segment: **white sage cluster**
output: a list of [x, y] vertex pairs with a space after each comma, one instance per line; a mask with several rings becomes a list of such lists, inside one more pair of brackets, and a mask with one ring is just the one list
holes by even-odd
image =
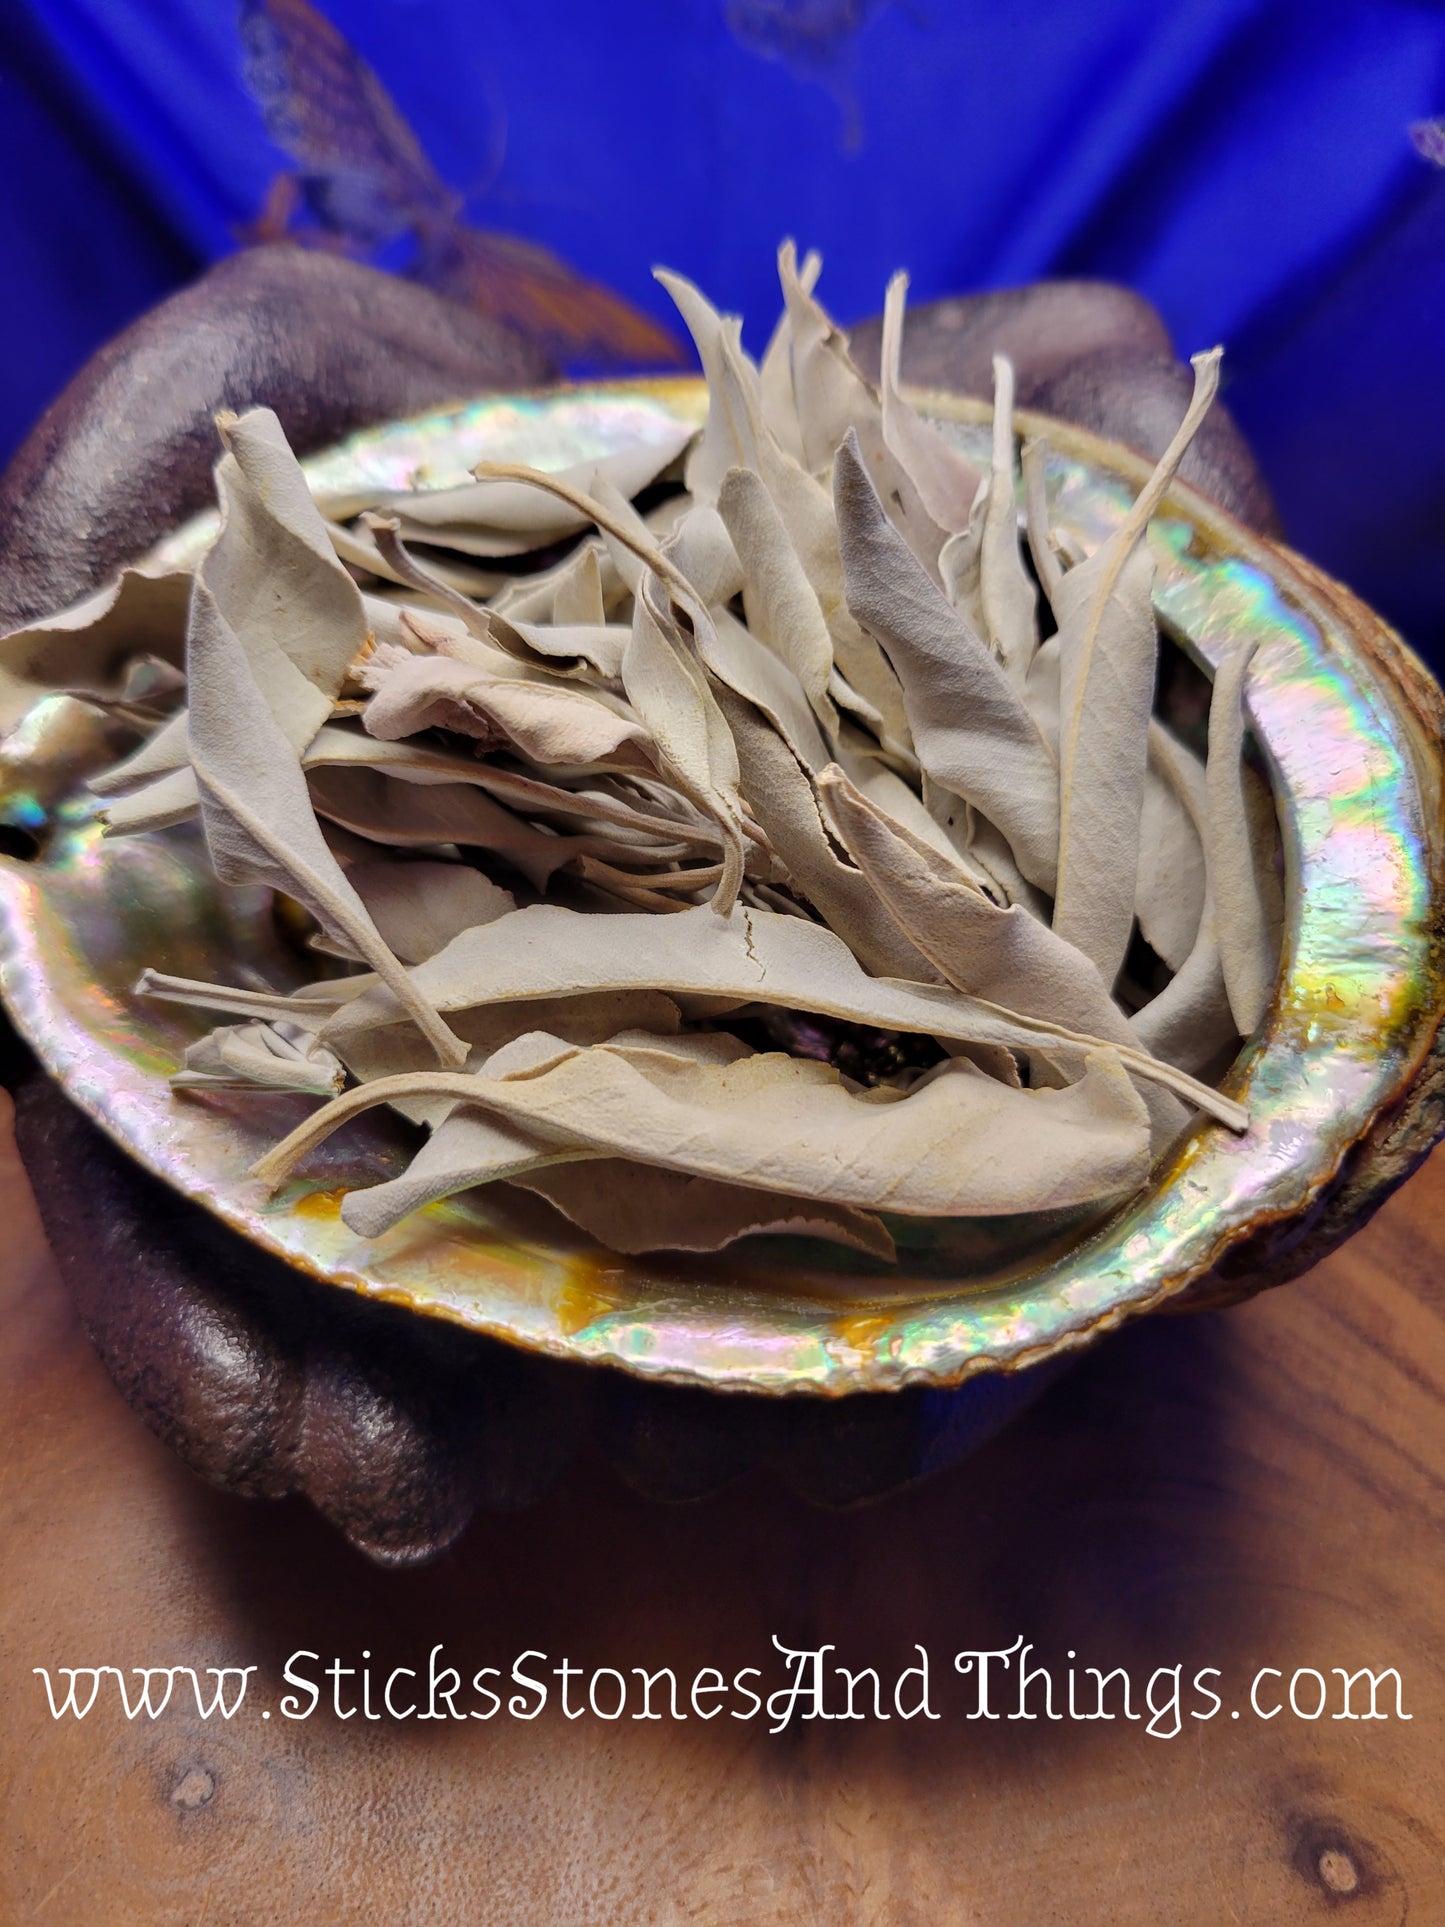
[[[697, 343], [710, 394], [704, 430], [555, 473], [483, 464], [465, 487], [380, 493], [321, 511], [269, 410], [221, 419], [220, 532], [186, 584], [144, 568], [0, 644], [0, 698], [59, 686], [123, 705], [138, 645], [184, 666], [184, 705], [151, 720], [136, 751], [98, 781], [111, 834], [158, 834], [198, 817], [220, 883], [271, 886], [305, 907], [326, 962], [300, 992], [198, 983], [147, 972], [140, 988], [229, 1019], [187, 1052], [177, 1087], [302, 1091], [330, 1099], [256, 1167], [277, 1184], [335, 1127], [384, 1103], [427, 1131], [403, 1176], [348, 1195], [342, 1218], [373, 1238], [425, 1203], [483, 1183], [524, 1186], [613, 1250], [714, 1249], [753, 1231], [795, 1231], [892, 1255], [885, 1215], [951, 1217], [1045, 1211], [1126, 1197], [1197, 1111], [1241, 1129], [1242, 1109], [1198, 1078], [1263, 1016], [1277, 968], [1280, 907], [1269, 793], [1244, 758], [1243, 649], [1216, 679], [1204, 762], [1154, 712], [1158, 647], [1146, 529], [1217, 387], [1218, 353], [1197, 357], [1193, 405], [1127, 520], [1087, 556], [1049, 530], [1041, 447], [1015, 452], [1012, 368], [998, 359], [991, 466], [982, 476], [899, 390], [905, 278], [889, 286], [879, 387], [864, 378], [813, 292], [818, 262], [779, 255], [785, 312], [761, 365], [691, 284], [662, 275]], [[1125, 964], [1141, 936], [1159, 965], [1147, 996]]]

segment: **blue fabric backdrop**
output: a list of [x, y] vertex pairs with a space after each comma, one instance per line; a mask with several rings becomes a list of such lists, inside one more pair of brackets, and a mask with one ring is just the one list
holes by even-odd
[[[776, 305], [772, 250], [785, 232], [825, 253], [824, 295], [845, 318], [876, 310], [888, 272], [906, 264], [919, 297], [1064, 273], [1113, 276], [1157, 303], [1183, 351], [1225, 341], [1231, 404], [1256, 445], [1294, 540], [1379, 605], [1422, 647], [1445, 659], [1445, 180], [1410, 147], [1408, 123], [1445, 109], [1445, 7], [1363, 0], [1013, 0], [614, 0], [503, 6], [483, 0], [328, 0], [326, 11], [382, 75], [448, 181], [474, 193], [472, 218], [537, 238], [661, 315], [667, 307], [647, 275], [656, 260], [681, 268], [764, 335]], [[0, 26], [0, 259], [0, 456], [8, 452], [85, 354], [143, 307], [233, 245], [282, 164], [244, 87], [230, 0], [7, 0]]]

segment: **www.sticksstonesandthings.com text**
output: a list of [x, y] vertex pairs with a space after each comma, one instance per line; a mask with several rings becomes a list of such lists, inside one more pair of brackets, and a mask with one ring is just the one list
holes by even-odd
[[416, 1663], [378, 1665], [367, 1648], [347, 1659], [300, 1648], [283, 1663], [280, 1693], [267, 1694], [257, 1666], [35, 1666], [53, 1719], [83, 1719], [108, 1706], [132, 1721], [194, 1706], [199, 1718], [307, 1720], [318, 1713], [341, 1720], [535, 1720], [549, 1710], [569, 1720], [756, 1720], [776, 1735], [798, 1721], [1017, 1720], [1136, 1723], [1150, 1736], [1166, 1740], [1213, 1719], [1408, 1720], [1401, 1675], [1395, 1667], [1264, 1666], [1227, 1686], [1222, 1668], [1163, 1665], [1148, 1673], [1084, 1664], [1072, 1649], [1059, 1660], [1044, 1660], [1021, 1635], [1006, 1647], [961, 1650], [938, 1660], [920, 1644], [901, 1668], [843, 1664], [835, 1645], [791, 1648], [774, 1634], [771, 1653], [730, 1673], [706, 1666], [689, 1676], [670, 1666], [586, 1667], [532, 1648], [501, 1665], [458, 1665], [440, 1643]]

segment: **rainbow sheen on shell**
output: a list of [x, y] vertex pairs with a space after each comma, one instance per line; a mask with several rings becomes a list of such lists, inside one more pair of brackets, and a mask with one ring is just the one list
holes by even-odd
[[[372, 1243], [341, 1225], [343, 1191], [400, 1170], [405, 1126], [375, 1114], [338, 1134], [274, 1200], [246, 1175], [251, 1162], [310, 1107], [289, 1097], [174, 1097], [166, 1078], [207, 1020], [131, 994], [141, 966], [234, 982], [296, 983], [304, 968], [264, 891], [223, 891], [210, 877], [196, 829], [105, 843], [82, 779], [116, 754], [109, 728], [92, 708], [62, 697], [40, 704], [0, 751], [0, 822], [39, 840], [37, 859], [0, 858], [0, 986], [18, 1025], [76, 1102], [142, 1162], [254, 1241], [319, 1279], [556, 1355], [611, 1363], [642, 1375], [765, 1392], [841, 1392], [957, 1382], [981, 1371], [1018, 1369], [1076, 1346], [1127, 1317], [1207, 1289], [1221, 1258], [1272, 1228], [1298, 1226], [1427, 1063], [1444, 1003], [1438, 936], [1445, 875], [1434, 687], [1395, 639], [1335, 586], [1180, 485], [1152, 527], [1158, 614], [1207, 672], [1242, 635], [1260, 638], [1247, 700], [1275, 790], [1285, 851], [1287, 919], [1281, 981], [1267, 1019], [1224, 1081], [1252, 1112], [1242, 1137], [1203, 1123], [1173, 1149], [1145, 1191], [1114, 1215], [902, 1226], [896, 1269], [796, 1239], [753, 1239], [718, 1259], [622, 1258], [600, 1251], [535, 1201], [487, 1190], [430, 1206]], [[499, 399], [363, 433], [305, 464], [316, 492], [342, 505], [370, 486], [452, 485], [479, 459], [527, 460], [556, 469], [701, 418], [707, 398], [700, 382], [616, 383]], [[1048, 436], [1051, 520], [1092, 548], [1121, 520], [1148, 469], [1138, 457], [1079, 431], [1020, 414], [1021, 428]], [[925, 404], [974, 457], [986, 459], [988, 409], [939, 395]], [[164, 542], [151, 559], [189, 562], [214, 526], [203, 518]]]

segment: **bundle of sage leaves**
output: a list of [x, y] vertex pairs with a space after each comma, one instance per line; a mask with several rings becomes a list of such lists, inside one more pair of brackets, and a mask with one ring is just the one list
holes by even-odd
[[[700, 353], [710, 399], [705, 428], [556, 472], [482, 463], [472, 483], [317, 505], [271, 411], [219, 418], [219, 534], [192, 572], [134, 568], [80, 605], [0, 642], [0, 699], [63, 687], [135, 712], [140, 746], [97, 781], [111, 835], [161, 834], [198, 817], [221, 885], [268, 885], [308, 913], [316, 979], [297, 991], [144, 974], [139, 989], [227, 1019], [184, 1053], [177, 1091], [306, 1092], [326, 1101], [255, 1167], [273, 1187], [347, 1119], [388, 1104], [425, 1132], [403, 1175], [347, 1194], [343, 1221], [373, 1239], [427, 1202], [493, 1182], [537, 1193], [610, 1250], [714, 1249], [751, 1232], [798, 1232], [892, 1255], [886, 1215], [942, 1218], [1041, 1212], [1126, 1198], [1198, 1112], [1238, 1130], [1246, 1115], [1205, 1080], [1263, 1017], [1277, 971], [1281, 897], [1269, 792], [1245, 755], [1247, 644], [1222, 666], [1208, 703], [1207, 759], [1155, 712], [1159, 642], [1146, 531], [1217, 388], [1219, 352], [1196, 357], [1193, 403], [1128, 518], [1089, 555], [1050, 527], [1043, 446], [1015, 447], [1012, 367], [996, 359], [991, 463], [981, 474], [899, 388], [906, 276], [888, 287], [880, 384], [865, 379], [814, 292], [819, 264], [780, 252], [784, 313], [761, 364], [691, 284], [662, 274]], [[175, 664], [150, 676], [151, 710], [135, 707], [135, 653]]]

